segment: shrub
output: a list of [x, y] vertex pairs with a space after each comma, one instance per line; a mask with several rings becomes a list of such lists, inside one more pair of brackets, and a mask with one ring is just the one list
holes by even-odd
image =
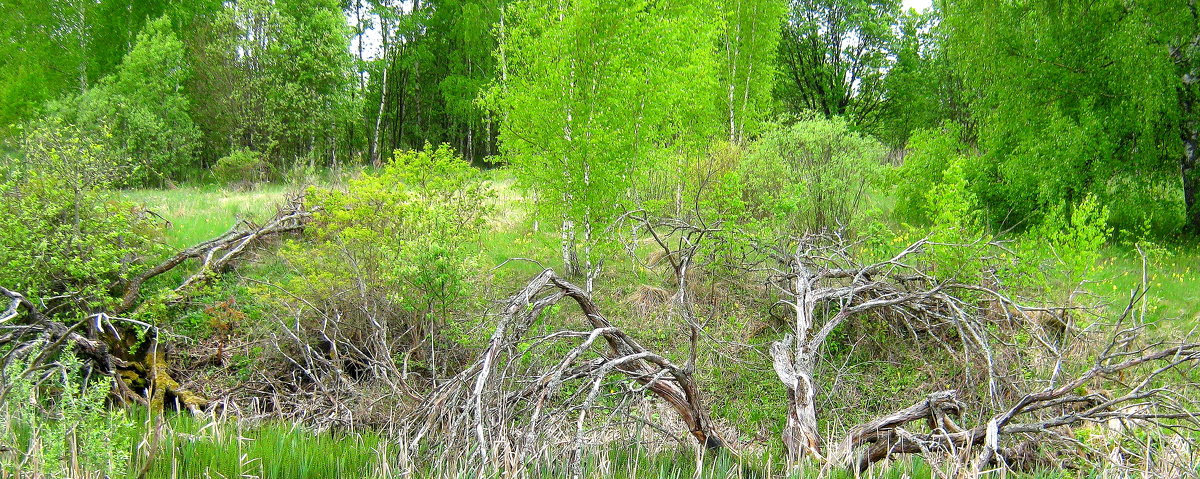
[[961, 134], [960, 127], [956, 124], [947, 122], [937, 129], [922, 129], [913, 133], [902, 165], [891, 171], [891, 181], [895, 186], [896, 202], [894, 214], [898, 219], [915, 224], [928, 224], [933, 222], [935, 216], [942, 205], [930, 204], [930, 193], [939, 184], [945, 181], [945, 170], [958, 159], [966, 158], [967, 147], [959, 141]]
[[1027, 235], [1026, 248], [1029, 256], [1041, 261], [1049, 286], [1064, 290], [1071, 296], [1080, 284], [1096, 271], [1100, 257], [1100, 250], [1111, 236], [1114, 229], [1108, 226], [1109, 210], [1107, 206], [1100, 204], [1095, 196], [1089, 195], [1069, 209], [1064, 204], [1050, 210], [1040, 224], [1030, 230]]
[[0, 178], [0, 224], [6, 225], [0, 231], [0, 283], [33, 298], [56, 297], [49, 309], [66, 313], [102, 307], [112, 301], [110, 286], [129, 276], [133, 266], [146, 256], [158, 254], [160, 246], [155, 240], [160, 234], [159, 228], [136, 207], [117, 198], [107, 190], [128, 169], [116, 162], [103, 145], [74, 134], [64, 125], [50, 123], [31, 130], [25, 137], [19, 157], [8, 166], [8, 178]]
[[235, 187], [239, 189], [250, 187], [265, 179], [266, 163], [259, 152], [244, 148], [239, 148], [217, 161], [212, 170], [217, 179], [228, 186]]
[[[306, 232], [306, 241], [287, 244], [281, 255], [294, 268], [296, 276], [287, 284], [288, 295], [274, 297], [287, 310], [302, 310], [301, 335], [310, 333], [313, 344], [326, 343], [348, 356], [349, 363], [371, 364], [372, 372], [364, 375], [362, 369], [347, 374], [365, 379], [417, 368], [432, 374], [446, 369], [442, 362], [450, 360], [461, 343], [468, 342], [466, 321], [452, 321], [477, 304], [480, 240], [493, 196], [476, 169], [446, 145], [420, 152], [400, 152], [379, 172], [349, 181], [345, 190], [312, 188], [305, 199], [316, 213]], [[336, 320], [337, 330], [327, 335], [322, 329], [328, 320]], [[321, 306], [315, 311], [304, 307], [309, 304]]]
[[123, 174], [122, 183], [132, 185], [161, 184], [180, 179], [183, 174], [196, 166], [197, 152], [200, 146], [200, 132], [189, 115], [190, 103], [184, 94], [184, 87], [191, 75], [184, 44], [172, 31], [169, 18], [164, 17], [148, 21], [114, 73], [101, 79], [94, 87], [81, 94], [50, 104], [51, 113], [66, 122], [78, 125], [83, 133], [94, 141], [105, 144], [107, 150], [139, 166]]
[[751, 213], [760, 218], [773, 218], [781, 227], [791, 230], [815, 230], [849, 225], [854, 222], [867, 187], [881, 170], [881, 161], [885, 153], [884, 146], [871, 137], [851, 131], [847, 122], [842, 118], [829, 119], [807, 116], [790, 125], [769, 130], [753, 145], [752, 150], [740, 166], [744, 194]]

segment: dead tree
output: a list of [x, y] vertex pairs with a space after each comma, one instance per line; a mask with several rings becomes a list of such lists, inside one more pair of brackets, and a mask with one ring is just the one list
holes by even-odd
[[[523, 290], [510, 299], [486, 347], [474, 364], [430, 393], [411, 444], [413, 451], [427, 439], [446, 448], [471, 448], [483, 468], [526, 460], [543, 440], [569, 440], [573, 455], [573, 475], [580, 476], [590, 415], [596, 414], [602, 384], [616, 374], [631, 382], [624, 392], [646, 391], [670, 405], [698, 444], [714, 450], [725, 446], [709, 418], [692, 371], [648, 349], [609, 321], [588, 293], [547, 269], [531, 280]], [[565, 298], [573, 299], [582, 314], [585, 330], [559, 330], [538, 336], [528, 334], [545, 310]], [[569, 351], [546, 364], [523, 365], [547, 344], [564, 340], [573, 344]], [[585, 386], [563, 397], [564, 384], [579, 381]], [[554, 424], [573, 424], [573, 431], [555, 430]], [[602, 350], [595, 348], [601, 341], [608, 346]]]
[[910, 263], [912, 256], [921, 252], [927, 243], [924, 239], [913, 243], [888, 260], [871, 264], [859, 264], [850, 250], [851, 245], [838, 235], [814, 234], [795, 240], [788, 251], [772, 250], [771, 254], [779, 266], [771, 268], [770, 281], [784, 297], [778, 302], [790, 310], [790, 332], [770, 347], [774, 370], [787, 389], [789, 408], [782, 438], [791, 461], [811, 456], [821, 458], [823, 447], [817, 425], [815, 367], [829, 334], [849, 319], [880, 310], [893, 310], [904, 316], [937, 322], [939, 326], [957, 329], [963, 338], [983, 353], [991, 370], [990, 350], [982, 327], [966, 313], [966, 305], [949, 293], [956, 285], [937, 280]]
[[[1136, 438], [1135, 430], [1147, 431], [1158, 430], [1183, 441], [1194, 455], [1197, 448], [1192, 434], [1200, 425], [1200, 408], [1196, 399], [1197, 385], [1185, 376], [1200, 363], [1200, 343], [1188, 342], [1171, 345], [1160, 343], [1132, 348], [1136, 328], [1122, 329], [1091, 367], [1074, 377], [1050, 384], [1040, 391], [1027, 394], [1009, 406], [983, 419], [979, 425], [968, 428], [959, 427], [951, 418], [957, 417], [966, 409], [953, 390], [932, 393], [924, 401], [852, 428], [832, 451], [830, 465], [847, 467], [860, 473], [874, 463], [897, 454], [920, 454], [936, 465], [938, 456], [950, 456], [958, 459], [951, 467], [955, 474], [975, 478], [990, 470], [1018, 466], [1021, 459], [1018, 447], [1003, 447], [1006, 440], [1037, 436], [1078, 444], [1071, 436], [1070, 428], [1088, 424], [1106, 425], [1110, 432]], [[1172, 372], [1180, 372], [1185, 380], [1171, 387], [1156, 383]], [[1186, 460], [1183, 464], [1165, 464], [1184, 471], [1196, 458], [1164, 458], [1158, 462]], [[1117, 386], [1114, 390], [1091, 390], [1087, 387], [1104, 380]], [[905, 429], [910, 422], [927, 423], [927, 432], [911, 432]], [[1142, 457], [1143, 464], [1154, 462], [1154, 457]]]
[[183, 407], [196, 411], [208, 403], [205, 398], [181, 386], [169, 373], [166, 353], [159, 340], [159, 330], [152, 325], [121, 316], [133, 311], [142, 304], [141, 287], [147, 281], [195, 259], [200, 263], [166, 298], [155, 298], [169, 302], [178, 301], [197, 285], [207, 281], [266, 239], [301, 229], [312, 214], [303, 207], [301, 197], [294, 197], [274, 217], [261, 226], [244, 220], [222, 235], [184, 250], [114, 286], [119, 303], [110, 311], [76, 311], [75, 320], [69, 315], [49, 316], [43, 309], [20, 293], [0, 287], [0, 293], [9, 299], [9, 306], [0, 317], [0, 327], [5, 332], [0, 337], [0, 347], [6, 347], [5, 365], [35, 350], [41, 351], [34, 363], [47, 359], [69, 344], [90, 361], [96, 371], [115, 380], [118, 397], [160, 409], [168, 398], [173, 398]]
[[[1168, 373], [1194, 368], [1200, 360], [1200, 343], [1136, 345], [1142, 326], [1125, 327], [1142, 296], [1136, 293], [1112, 327], [1112, 334], [1092, 365], [1074, 377], [1066, 375], [1071, 358], [1057, 357], [1053, 378], [1042, 381], [1044, 388], [1034, 393], [1018, 393], [1007, 407], [999, 383], [1011, 368], [995, 358], [996, 348], [1005, 345], [989, 332], [988, 318], [978, 303], [963, 299], [966, 293], [980, 294], [1021, 315], [1055, 309], [1021, 306], [995, 287], [938, 278], [922, 267], [916, 256], [928, 247], [967, 247], [963, 245], [935, 245], [926, 240], [917, 241], [885, 261], [862, 265], [853, 259], [850, 243], [836, 235], [811, 235], [796, 241], [785, 255], [774, 249], [775, 262], [786, 267], [774, 269], [770, 278], [784, 297], [779, 303], [790, 309], [791, 332], [771, 346], [772, 364], [788, 391], [789, 407], [783, 439], [791, 460], [813, 457], [826, 461], [827, 467], [846, 466], [859, 472], [894, 454], [921, 454], [934, 463], [945, 454], [973, 459], [953, 463], [958, 474], [974, 478], [993, 467], [1007, 467], [1021, 461], [1016, 448], [1002, 448], [1002, 439], [1039, 434], [1065, 438], [1064, 429], [1086, 423], [1102, 423], [1112, 420], [1137, 422], [1142, 427], [1157, 426], [1169, 430], [1195, 428], [1200, 410], [1193, 399], [1196, 384], [1184, 375], [1175, 387], [1194, 391], [1191, 397], [1155, 383]], [[995, 410], [972, 428], [959, 427], [956, 422], [968, 409], [955, 391], [939, 391], [914, 405], [852, 428], [841, 440], [823, 446], [817, 427], [815, 364], [830, 333], [854, 317], [873, 313], [904, 320], [910, 330], [920, 329], [954, 353], [947, 340], [937, 336], [936, 331], [951, 332], [961, 344], [956, 353], [966, 362], [973, 357], [986, 371], [989, 404], [974, 404], [969, 410]], [[1125, 379], [1109, 386], [1124, 392], [1080, 392], [1119, 377]], [[904, 426], [914, 422], [926, 423], [925, 432], [909, 432]]]

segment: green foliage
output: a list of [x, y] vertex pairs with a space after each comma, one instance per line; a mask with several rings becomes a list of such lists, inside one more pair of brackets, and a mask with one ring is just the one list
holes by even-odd
[[66, 127], [50, 125], [37, 128], [26, 135], [21, 162], [8, 165], [8, 177], [0, 177], [0, 223], [6, 225], [0, 236], [0, 284], [35, 298], [65, 295], [56, 300], [70, 305], [62, 312], [74, 312], [108, 305], [113, 299], [108, 288], [118, 280], [128, 277], [130, 270], [143, 255], [154, 255], [159, 250], [155, 239], [158, 235], [157, 226], [132, 205], [121, 201], [105, 190], [124, 170], [115, 164], [103, 145], [71, 133]]
[[[34, 119], [42, 110], [46, 102], [69, 95], [77, 95], [91, 88], [100, 79], [113, 73], [134, 42], [135, 36], [145, 23], [159, 17], [168, 10], [184, 10], [179, 6], [172, 7], [168, 0], [142, 0], [134, 2], [118, 0], [66, 0], [51, 2], [36, 0], [7, 0], [0, 14], [0, 132], [0, 139], [16, 132], [12, 127]], [[213, 2], [207, 1], [187, 2], [191, 5]]]
[[121, 179], [124, 184], [161, 183], [165, 180], [182, 178], [182, 174], [194, 168], [200, 134], [189, 115], [190, 105], [182, 90], [191, 74], [183, 43], [174, 34], [167, 18], [163, 17], [146, 24], [133, 47], [112, 75], [103, 78], [98, 85], [81, 94], [51, 105], [52, 113], [77, 127], [94, 141], [103, 142], [111, 153], [138, 167]]
[[884, 100], [884, 85], [885, 73], [895, 61], [892, 52], [898, 37], [894, 28], [901, 13], [899, 0], [792, 0], [780, 47], [780, 55], [784, 76], [777, 86], [776, 95], [793, 112], [811, 111], [829, 118], [841, 115], [857, 126], [869, 127], [877, 122], [880, 105]]
[[214, 36], [203, 48], [202, 74], [193, 89], [196, 102], [206, 102], [205, 110], [197, 119], [210, 142], [233, 139], [233, 147], [241, 146], [265, 153], [270, 160], [280, 161], [302, 158], [311, 161], [328, 156], [341, 132], [356, 116], [351, 92], [354, 82], [348, 45], [349, 31], [338, 0], [288, 0], [280, 1], [248, 0], [225, 3], [212, 28]]
[[961, 135], [959, 127], [952, 123], [945, 123], [940, 129], [922, 129], [913, 133], [902, 165], [891, 172], [891, 183], [895, 185], [896, 204], [893, 211], [897, 219], [918, 224], [929, 224], [943, 206], [929, 202], [929, 193], [934, 190], [935, 186], [945, 181], [945, 171], [950, 164], [961, 164], [966, 161], [968, 149], [959, 139]]
[[260, 153], [246, 148], [237, 148], [228, 155], [218, 160], [211, 170], [219, 181], [228, 185], [252, 185], [265, 179], [267, 164]]
[[20, 447], [21, 461], [0, 461], [0, 472], [19, 475], [32, 473], [39, 477], [60, 478], [111, 477], [125, 473], [130, 462], [133, 443], [133, 422], [123, 412], [108, 409], [105, 402], [112, 384], [105, 378], [89, 383], [81, 377], [81, 362], [72, 353], [65, 353], [58, 359], [65, 373], [51, 370], [45, 378], [30, 369], [27, 361], [19, 360], [9, 363], [4, 371], [3, 384], [8, 387], [0, 405], [0, 442]]
[[479, 243], [490, 211], [492, 194], [476, 170], [447, 145], [418, 152], [396, 152], [394, 159], [379, 172], [350, 181], [345, 190], [312, 188], [305, 199], [317, 213], [307, 229], [309, 241], [288, 243], [280, 253], [297, 271], [288, 288], [310, 301], [342, 312], [346, 327], [360, 320], [366, 305], [384, 312], [394, 331], [410, 331], [413, 325], [434, 324], [434, 328], [454, 341], [471, 342], [454, 327], [467, 325], [449, 320], [475, 304], [476, 276], [481, 272]]
[[867, 188], [882, 171], [881, 161], [885, 150], [879, 142], [869, 136], [854, 132], [846, 121], [840, 118], [826, 119], [815, 116], [807, 116], [792, 124], [767, 131], [754, 145], [739, 168], [747, 206], [754, 217], [772, 220], [787, 232], [811, 231], [853, 225], [859, 213], [859, 206]]
[[541, 219], [571, 221], [583, 230], [586, 261], [593, 262], [589, 249], [600, 241], [610, 222], [632, 204], [629, 194], [634, 184], [655, 189], [639, 193], [651, 198], [678, 197], [673, 182], [653, 183], [645, 181], [651, 171], [669, 178], [688, 168], [689, 153], [702, 149], [721, 123], [716, 101], [695, 101], [716, 98], [714, 45], [718, 34], [708, 10], [708, 3], [699, 0], [672, 4], [634, 3], [605, 0], [582, 0], [569, 2], [521, 1], [510, 5], [498, 55], [504, 78], [488, 93], [487, 102], [505, 120], [499, 138], [505, 159], [511, 164], [521, 185], [535, 190]]
[[1049, 211], [1043, 222], [1030, 230], [1027, 235], [1026, 250], [1029, 257], [1044, 264], [1049, 263], [1042, 271], [1051, 283], [1047, 285], [1067, 292], [1068, 298], [1073, 297], [1081, 282], [1095, 274], [1098, 270], [1101, 249], [1112, 235], [1113, 230], [1109, 225], [1109, 209], [1090, 195], [1069, 209], [1063, 204]]
[[974, 184], [993, 224], [1038, 224], [1042, 216], [1061, 204], [1075, 204], [1091, 193], [1113, 213], [1109, 220], [1119, 228], [1138, 228], [1148, 218], [1159, 235], [1177, 232], [1184, 223], [1184, 200], [1180, 183], [1179, 73], [1171, 53], [1190, 17], [1193, 31], [1195, 19], [1183, 4], [1166, 2], [1131, 5], [1119, 0], [1003, 2], [960, 0], [944, 4], [945, 49], [971, 94], [968, 100], [984, 160], [972, 175], [979, 178]]
[[500, 0], [429, 0], [417, 3], [407, 13], [386, 2], [372, 0], [355, 7], [356, 14], [378, 15], [377, 32], [384, 38], [382, 51], [365, 65], [369, 73], [363, 106], [374, 135], [378, 127], [379, 151], [420, 148], [425, 142], [453, 144], [469, 160], [478, 161], [494, 153], [498, 119], [476, 100], [497, 77], [497, 32], [495, 27], [507, 2]]
[[903, 147], [915, 131], [946, 121], [965, 122], [965, 113], [960, 105], [962, 92], [957, 74], [950, 65], [936, 29], [939, 19], [937, 10], [918, 12], [909, 8], [896, 19], [897, 36], [890, 50], [895, 59], [883, 80], [885, 98], [877, 114], [877, 125], [871, 128], [885, 143], [894, 148]]
[[779, 27], [786, 15], [787, 2], [783, 0], [717, 0], [715, 6], [720, 15], [718, 26], [717, 48], [718, 64], [716, 71], [719, 87], [716, 91], [728, 131], [728, 137], [731, 142], [739, 142], [759, 132], [763, 115], [769, 111], [772, 91], [775, 84], [776, 55], [780, 38]]

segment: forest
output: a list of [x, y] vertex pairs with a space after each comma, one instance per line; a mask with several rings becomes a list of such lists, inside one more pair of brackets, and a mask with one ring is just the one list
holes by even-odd
[[1198, 478], [1200, 467], [1200, 2], [1188, 0], [2, 0], [0, 11], [0, 478], [602, 478], [1023, 478]]

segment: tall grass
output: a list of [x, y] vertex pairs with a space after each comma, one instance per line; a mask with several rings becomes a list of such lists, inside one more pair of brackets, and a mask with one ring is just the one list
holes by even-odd
[[[318, 432], [294, 425], [273, 422], [252, 426], [236, 421], [201, 420], [181, 414], [167, 416], [159, 451], [144, 476], [151, 479], [232, 478], [282, 479], [287, 478], [336, 478], [357, 479], [502, 477], [490, 471], [481, 471], [470, 461], [471, 451], [436, 451], [420, 456], [431, 460], [412, 460], [398, 446], [380, 435], [370, 432], [348, 433]], [[852, 479], [854, 475], [844, 470], [823, 470], [820, 463], [807, 463], [791, 468], [773, 451], [747, 451], [737, 455], [727, 452], [703, 454], [691, 448], [652, 451], [640, 446], [610, 444], [596, 448], [582, 463], [584, 477], [602, 479]], [[508, 473], [502, 475], [534, 479], [556, 479], [571, 476], [573, 472], [567, 451], [549, 451], [521, 464], [509, 464]], [[878, 465], [860, 476], [867, 479], [922, 479], [935, 477], [927, 464], [919, 458], [899, 458], [893, 462]], [[1009, 474], [1013, 478], [1049, 478], [1070, 477], [1062, 472], [1044, 472], [1029, 475]], [[148, 435], [150, 421], [141, 420], [147, 425], [134, 440], [143, 452], [148, 446], [142, 435]], [[133, 478], [144, 468], [144, 460], [134, 460], [126, 477]]]
[[[202, 421], [187, 415], [179, 414], [168, 417], [157, 453], [147, 469], [144, 455], [140, 455], [131, 465], [128, 477], [135, 477], [144, 467], [148, 471], [147, 478], [177, 479], [196, 478], [242, 478], [251, 477], [263, 479], [306, 478], [319, 479], [383, 477], [386, 470], [388, 444], [375, 434], [317, 432], [295, 425], [273, 423], [251, 426], [235, 421]], [[146, 421], [147, 427], [141, 433], [148, 433], [154, 421]], [[144, 452], [150, 447], [149, 442], [140, 442]]]
[[276, 212], [276, 207], [284, 198], [288, 188], [281, 185], [268, 184], [251, 191], [233, 191], [212, 185], [183, 187], [167, 190], [126, 190], [121, 193], [127, 199], [143, 206], [169, 223], [166, 230], [166, 243], [177, 249], [186, 248], [225, 232], [239, 220], [261, 221], [269, 218]]

